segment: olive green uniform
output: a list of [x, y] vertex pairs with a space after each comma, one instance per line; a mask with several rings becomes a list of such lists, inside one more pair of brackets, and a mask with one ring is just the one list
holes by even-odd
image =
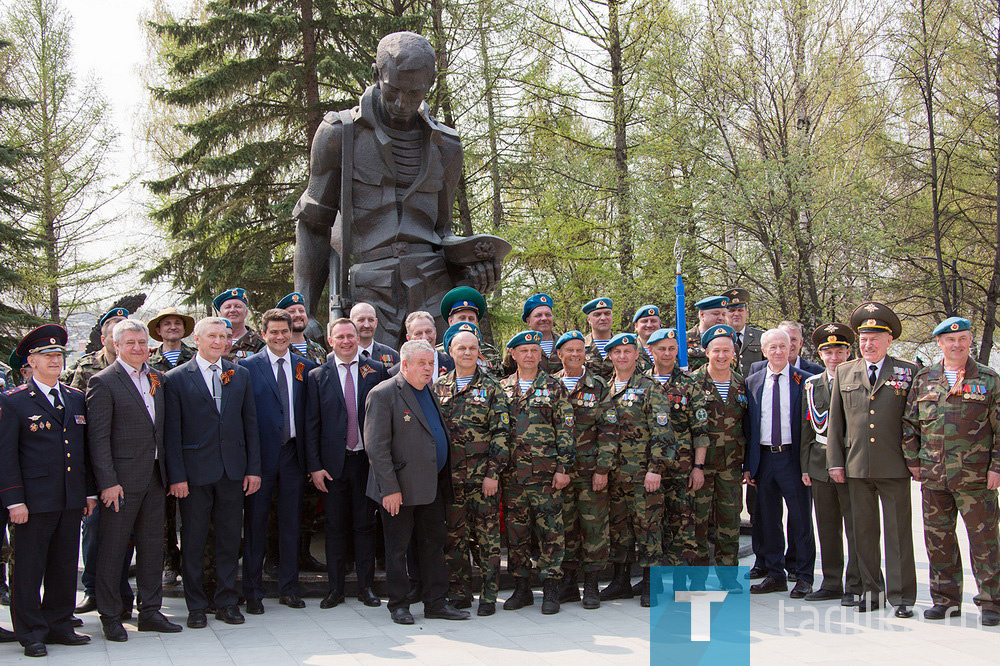
[[596, 375], [606, 382], [610, 380], [613, 375], [614, 367], [610, 359], [606, 356], [602, 356], [597, 344], [595, 343], [592, 335], [588, 334], [584, 339], [586, 356], [585, 357], [585, 366]]
[[266, 346], [264, 341], [260, 334], [248, 326], [246, 333], [239, 340], [234, 340], [233, 345], [227, 358], [231, 362], [235, 363], [242, 359], [247, 358], [260, 351]]
[[175, 364], [171, 364], [163, 354], [160, 347], [152, 351], [148, 363], [150, 367], [164, 373], [192, 359], [197, 353], [196, 349], [182, 343], [179, 355]]
[[695, 371], [706, 365], [708, 361], [706, 351], [701, 344], [702, 333], [697, 325], [687, 332], [688, 358], [688, 371], [693, 373]]

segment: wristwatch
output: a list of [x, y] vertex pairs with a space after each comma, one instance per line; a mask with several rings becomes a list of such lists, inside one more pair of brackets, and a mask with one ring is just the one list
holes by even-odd
[[706, 464], [702, 463], [694, 463], [693, 467], [700, 470], [704, 470]]

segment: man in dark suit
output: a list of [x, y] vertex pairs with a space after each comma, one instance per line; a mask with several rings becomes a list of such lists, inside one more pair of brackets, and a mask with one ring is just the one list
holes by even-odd
[[262, 615], [264, 591], [262, 576], [267, 538], [268, 513], [272, 495], [277, 494], [278, 550], [279, 563], [278, 578], [281, 604], [294, 608], [304, 608], [305, 604], [299, 594], [298, 581], [298, 544], [301, 504], [304, 485], [305, 377], [316, 365], [306, 358], [290, 352], [292, 317], [285, 309], [273, 309], [263, 313], [262, 334], [266, 345], [265, 349], [239, 364], [249, 369], [255, 402], [260, 443], [262, 478], [260, 490], [246, 498], [246, 517], [244, 534], [243, 583], [248, 613]]
[[[427, 311], [417, 311], [409, 314], [405, 320], [406, 340], [425, 340], [434, 348], [436, 342], [437, 331], [434, 317]], [[454, 360], [447, 354], [437, 350], [432, 375], [432, 384], [455, 368]], [[390, 376], [395, 376], [400, 371], [400, 364], [396, 362], [388, 371]]]
[[[797, 574], [797, 581], [791, 593], [791, 598], [802, 598], [812, 592], [813, 572], [815, 561], [815, 544], [812, 529], [809, 488], [803, 483], [800, 465], [801, 417], [802, 384], [809, 374], [788, 364], [790, 341], [787, 332], [781, 329], [769, 329], [762, 337], [762, 350], [769, 363], [766, 368], [750, 376], [747, 381], [749, 405], [743, 428], [747, 438], [744, 468], [744, 479], [757, 488], [757, 505], [754, 528], [759, 530], [758, 558], [762, 555], [767, 574], [762, 581], [749, 589], [753, 595], [787, 590], [786, 568]], [[787, 506], [789, 538], [794, 542], [794, 562], [786, 564], [782, 501]]]
[[360, 302], [353, 306], [350, 312], [350, 319], [355, 324], [358, 334], [358, 344], [361, 360], [372, 360], [377, 361], [388, 368], [399, 362], [399, 353], [393, 348], [374, 340], [378, 327], [378, 319], [374, 308], [370, 303]]
[[[89, 515], [96, 506], [96, 492], [86, 462], [86, 406], [83, 392], [59, 383], [67, 339], [66, 329], [52, 323], [33, 329], [17, 346], [17, 354], [27, 357], [34, 377], [23, 385], [0, 396], [0, 496], [14, 529], [14, 556], [17, 566], [11, 583], [13, 628], [28, 657], [46, 656], [46, 643], [80, 645], [88, 643], [91, 637], [74, 633], [72, 625], [82, 515]], [[44, 600], [39, 593], [44, 580]]]
[[423, 339], [405, 342], [401, 350], [401, 367], [398, 375], [376, 387], [369, 395], [366, 408], [369, 416], [365, 426], [365, 448], [372, 464], [366, 490], [368, 497], [380, 504], [386, 539], [386, 570], [389, 595], [388, 607], [394, 622], [401, 624], [414, 624], [407, 597], [411, 589], [406, 566], [406, 553], [413, 539], [419, 564], [425, 618], [456, 620], [469, 619], [469, 613], [452, 607], [447, 598], [449, 581], [444, 556], [444, 545], [446, 537], [445, 505], [452, 500], [449, 460], [449, 442], [437, 399], [429, 388], [433, 375], [435, 349]]
[[306, 468], [315, 487], [322, 492], [326, 519], [326, 551], [329, 591], [320, 604], [322, 609], [332, 608], [344, 601], [344, 586], [349, 548], [352, 544], [359, 588], [358, 599], [368, 606], [379, 606], [381, 602], [373, 590], [375, 557], [375, 506], [365, 495], [369, 464], [362, 443], [362, 436], [365, 420], [365, 401], [370, 390], [388, 377], [384, 365], [372, 359], [361, 359], [358, 348], [358, 330], [351, 319], [337, 319], [328, 325], [328, 342], [333, 350], [331, 359], [309, 373], [306, 386], [305, 441]]
[[163, 374], [148, 367], [148, 330], [142, 322], [126, 319], [114, 325], [112, 334], [117, 354], [117, 361], [92, 377], [87, 388], [87, 416], [89, 423], [89, 448], [95, 476], [100, 493], [99, 554], [96, 576], [97, 603], [106, 640], [122, 643], [129, 638], [121, 620], [124, 607], [120, 586], [124, 560], [134, 535], [136, 558], [136, 579], [140, 604], [138, 626], [139, 631], [178, 632], [182, 629], [161, 614], [163, 557], [162, 527], [164, 519], [166, 476], [163, 442], [164, 410]]
[[164, 437], [170, 494], [179, 498], [182, 521], [182, 569], [185, 596], [189, 613], [187, 623], [190, 628], [204, 628], [207, 624], [206, 609], [209, 605], [203, 586], [204, 553], [210, 524], [215, 527], [217, 588], [215, 594], [216, 618], [230, 624], [242, 624], [245, 620], [237, 605], [236, 583], [244, 499], [259, 490], [261, 470], [259, 438], [255, 406], [248, 370], [223, 359], [227, 336], [226, 322], [218, 317], [206, 317], [196, 324], [194, 336], [199, 353], [193, 359], [167, 373], [165, 385], [166, 420]]
[[[789, 321], [782, 321], [777, 328], [783, 330], [790, 336], [790, 347], [788, 361], [789, 365], [803, 370], [810, 375], [820, 374], [824, 371], [824, 367], [808, 360], [801, 355], [803, 340], [803, 333], [802, 326], [799, 322]], [[750, 374], [757, 372], [768, 364], [767, 359], [750, 364]]]

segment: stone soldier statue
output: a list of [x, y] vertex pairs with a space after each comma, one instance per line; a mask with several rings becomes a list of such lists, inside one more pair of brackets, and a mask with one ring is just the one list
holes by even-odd
[[373, 68], [374, 80], [353, 110], [327, 113], [313, 139], [308, 186], [292, 212], [297, 221], [294, 269], [296, 290], [303, 295], [310, 318], [316, 311], [323, 288], [330, 279], [331, 310], [336, 317], [344, 316], [353, 302], [371, 302], [382, 325], [377, 341], [395, 348], [403, 337], [402, 325], [407, 313], [420, 310], [438, 312], [442, 296], [460, 281], [486, 293], [497, 284], [501, 260], [511, 246], [498, 238], [483, 235], [460, 239], [452, 234], [452, 207], [463, 164], [462, 146], [455, 130], [436, 122], [424, 100], [435, 79], [436, 55], [428, 40], [410, 31], [387, 34], [379, 43]]
[[997, 626], [1000, 622], [1000, 565], [998, 561], [998, 515], [997, 492], [1000, 481], [1000, 378], [994, 370], [975, 361], [969, 354], [972, 342], [971, 321], [953, 316], [939, 324], [933, 332], [944, 356], [942, 361], [918, 370], [908, 396], [903, 423], [903, 447], [907, 465], [914, 479], [922, 483], [924, 531], [930, 569], [930, 585], [933, 607], [924, 611], [924, 619], [937, 620], [961, 614], [963, 570], [956, 534], [956, 516], [961, 512], [969, 536], [972, 567], [979, 590], [974, 600], [981, 609], [982, 626]]

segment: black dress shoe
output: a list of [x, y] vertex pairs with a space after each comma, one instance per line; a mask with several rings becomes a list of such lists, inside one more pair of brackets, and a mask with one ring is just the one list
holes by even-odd
[[258, 599], [248, 599], [246, 603], [246, 613], [253, 615], [262, 615], [265, 611], [264, 606], [262, 600]]
[[83, 620], [75, 616], [71, 616], [70, 621], [71, 626], [75, 628], [81, 627], [85, 624]]
[[128, 639], [128, 635], [120, 620], [113, 619], [106, 622], [102, 620], [103, 628], [103, 632], [106, 640], [113, 642], [126, 642]]
[[245, 618], [236, 605], [230, 605], [218, 609], [215, 615], [216, 619], [232, 625], [244, 624]]
[[788, 591], [787, 581], [780, 581], [770, 576], [766, 576], [761, 582], [750, 587], [750, 594], [762, 594], [785, 591]]
[[9, 587], [5, 584], [0, 586], [0, 605], [6, 606], [10, 606], [10, 596]]
[[841, 598], [841, 606], [848, 607], [852, 607], [857, 606], [861, 603], [861, 599], [860, 595], [850, 593], [846, 593]]
[[85, 595], [82, 601], [75, 608], [75, 613], [83, 614], [94, 611], [97, 607], [95, 598], [89, 595]]
[[278, 567], [277, 562], [269, 559], [265, 559], [262, 569], [263, 576], [272, 579], [276, 579], [278, 576]]
[[981, 614], [981, 625], [991, 627], [1000, 625], [1000, 612], [993, 610], [983, 610]]
[[372, 607], [379, 607], [381, 604], [381, 600], [371, 587], [365, 587], [360, 590], [357, 599], [365, 604], [365, 606]]
[[196, 629], [205, 628], [207, 625], [207, 621], [206, 612], [203, 610], [193, 610], [195, 611], [190, 611], [186, 623], [189, 628]]
[[797, 582], [799, 579], [797, 573], [789, 571], [786, 576], [787, 581], [793, 582]]
[[47, 656], [47, 649], [44, 643], [37, 642], [35, 643], [31, 643], [24, 647], [24, 655], [28, 657], [42, 657]]
[[178, 571], [168, 568], [163, 571], [162, 577], [162, 584], [168, 586], [177, 584], [179, 575]]
[[404, 600], [409, 604], [419, 603], [421, 601], [422, 593], [422, 586], [420, 582], [410, 581], [411, 587]]
[[886, 601], [870, 600], [863, 596], [862, 596], [857, 606], [858, 612], [862, 613], [867, 612], [873, 612], [886, 607]]
[[423, 616], [427, 619], [462, 620], [466, 620], [471, 617], [469, 612], [457, 609], [449, 603], [447, 603], [437, 608], [425, 611]]
[[307, 607], [304, 601], [299, 595], [288, 595], [279, 597], [279, 603], [293, 609], [301, 609]]
[[452, 606], [457, 609], [466, 609], [471, 607], [473, 599], [472, 595], [461, 597], [453, 597], [448, 599], [448, 603]]
[[174, 623], [169, 620], [160, 612], [156, 612], [146, 617], [140, 617], [137, 626], [138, 631], [143, 632], [176, 633], [183, 631], [181, 625]]
[[413, 616], [410, 612], [408, 608], [402, 607], [391, 611], [391, 617], [394, 623], [405, 625], [412, 625], [415, 621]]
[[820, 589], [807, 594], [803, 597], [805, 601], [813, 602], [824, 601], [829, 601], [839, 599], [845, 596], [840, 593], [824, 589]]
[[122, 622], [128, 621], [132, 619], [133, 613], [133, 606], [127, 606], [122, 612], [119, 618]]
[[85, 645], [91, 642], [91, 636], [79, 634], [73, 632], [69, 634], [53, 635], [51, 634], [47, 637], [45, 642], [49, 644], [56, 644], [68, 646], [78, 646]]
[[0, 627], [0, 643], [18, 642], [17, 635], [13, 632], [4, 628]]
[[328, 609], [333, 608], [345, 601], [345, 595], [341, 592], [330, 592], [320, 603], [320, 609]]
[[894, 616], [898, 618], [908, 619], [913, 617], [914, 615], [913, 609], [906, 605], [900, 605], [895, 608], [894, 612]]
[[496, 602], [484, 602], [480, 601], [477, 611], [477, 616], [491, 616], [495, 614], [496, 610]]
[[768, 574], [766, 569], [754, 566], [749, 571], [744, 574], [744, 579], [749, 580], [754, 580], [764, 578]]
[[928, 620], [942, 620], [950, 616], [956, 617], [961, 615], [961, 608], [958, 606], [950, 606], [942, 604], [934, 604], [931, 608], [927, 609], [923, 612], [923, 617]]
[[299, 559], [299, 572], [320, 573], [326, 573], [327, 569], [326, 565], [318, 560], [310, 554], [306, 553], [301, 555]]
[[812, 585], [803, 581], [798, 580], [792, 590], [791, 589], [790, 597], [794, 599], [803, 599], [812, 592]]

